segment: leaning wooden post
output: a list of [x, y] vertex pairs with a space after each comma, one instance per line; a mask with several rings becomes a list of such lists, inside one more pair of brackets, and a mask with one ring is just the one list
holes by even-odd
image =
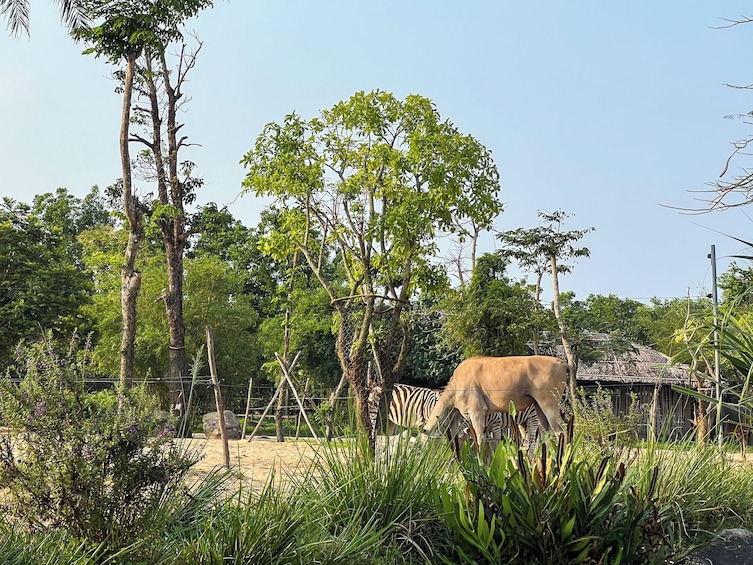
[[246, 433], [246, 426], [250, 411], [250, 405], [252, 390], [252, 383], [253, 379], [251, 377], [249, 380], [246, 411], [244, 417], [244, 421], [242, 433], [242, 438], [240, 439], [245, 439]]
[[[299, 407], [300, 411], [310, 430], [314, 438], [318, 441], [319, 438], [309, 420], [305, 411], [304, 405], [299, 397], [293, 384], [289, 378], [290, 369], [285, 362], [279, 355], [278, 353], [275, 353], [276, 358], [282, 369], [283, 373], [283, 380], [287, 380], [289, 386]], [[294, 361], [298, 359], [299, 352]], [[291, 364], [292, 369], [293, 364]]]
[[[261, 426], [265, 418], [276, 400], [280, 394], [285, 384], [285, 381], [287, 377], [283, 371], [283, 375], [278, 386], [269, 403], [266, 407], [261, 416], [259, 421], [248, 439], [248, 442], [252, 440]], [[290, 366], [291, 369], [297, 362], [300, 355], [300, 351], [294, 359]]]
[[214, 391], [221, 437], [223, 444], [223, 449], [224, 463], [226, 467], [230, 467], [230, 460], [227, 434], [224, 417], [224, 404], [222, 399], [216, 367], [214, 354], [213, 335], [211, 327], [207, 324], [206, 331], [209, 365]]

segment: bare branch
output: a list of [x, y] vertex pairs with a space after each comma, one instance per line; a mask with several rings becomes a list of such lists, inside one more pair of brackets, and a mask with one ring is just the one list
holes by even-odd
[[739, 19], [722, 18], [722, 21], [727, 22], [725, 25], [717, 26], [712, 26], [711, 29], [728, 29], [740, 25], [753, 22], [753, 17], [743, 16]]

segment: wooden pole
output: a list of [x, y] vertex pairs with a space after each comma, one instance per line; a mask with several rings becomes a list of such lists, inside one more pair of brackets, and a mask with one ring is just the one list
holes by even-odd
[[[296, 434], [295, 439], [298, 440], [299, 438], [301, 423], [302, 419], [299, 413], [296, 424]], [[303, 398], [306, 399], [308, 394], [310, 379], [307, 378], [303, 393]]]
[[283, 359], [276, 353], [274, 354], [282, 368], [283, 374], [283, 379], [287, 381], [300, 409], [301, 413], [309, 428], [314, 438], [318, 440], [319, 438], [309, 420], [302, 402], [298, 395], [293, 383], [288, 378], [289, 369]]
[[272, 398], [266, 407], [261, 416], [259, 421], [253, 430], [251, 434], [248, 439], [248, 442], [252, 440], [261, 426], [264, 420], [272, 406], [277, 399], [280, 394], [283, 385], [283, 381], [281, 380]]
[[[272, 398], [268, 404], [263, 412], [259, 421], [248, 439], [249, 442], [253, 439], [267, 414], [280, 394], [285, 382], [287, 376], [283, 371], [283, 375], [277, 388]], [[300, 351], [296, 356], [291, 364], [291, 369], [297, 362], [300, 355]]]
[[224, 404], [222, 399], [216, 367], [214, 354], [213, 333], [211, 327], [207, 324], [206, 331], [209, 365], [214, 390], [220, 430], [223, 448], [224, 463], [226, 467], [230, 467], [230, 459], [228, 442], [224, 416]]
[[246, 428], [249, 415], [250, 411], [250, 405], [252, 390], [252, 381], [254, 380], [250, 377], [249, 382], [247, 398], [247, 404], [245, 413], [244, 417], [244, 421], [242, 433], [242, 438], [240, 439], [245, 439], [246, 433]]

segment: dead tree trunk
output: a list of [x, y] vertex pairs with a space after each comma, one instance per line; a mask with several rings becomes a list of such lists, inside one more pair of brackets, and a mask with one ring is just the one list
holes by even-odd
[[122, 174], [123, 206], [129, 229], [129, 235], [121, 271], [121, 301], [122, 329], [120, 355], [120, 386], [125, 389], [132, 383], [134, 371], [137, 307], [137, 299], [141, 284], [141, 275], [136, 269], [136, 260], [139, 246], [143, 233], [141, 215], [132, 186], [131, 163], [129, 148], [129, 131], [134, 75], [138, 53], [128, 53], [127, 63], [123, 91], [123, 104], [120, 137], [120, 147]]

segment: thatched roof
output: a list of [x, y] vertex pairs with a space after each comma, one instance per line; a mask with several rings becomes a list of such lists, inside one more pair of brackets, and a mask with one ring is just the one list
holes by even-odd
[[[652, 384], [660, 383], [668, 385], [677, 384], [688, 384], [689, 378], [686, 366], [672, 366], [669, 357], [660, 352], [646, 346], [636, 344], [632, 344], [633, 351], [625, 352], [616, 352], [602, 360], [591, 364], [579, 363], [577, 374], [577, 381], [604, 382], [631, 384]], [[611, 338], [605, 334], [598, 334], [593, 336], [593, 341], [602, 341], [608, 343]], [[557, 349], [557, 357], [564, 357], [564, 349], [560, 345]]]

